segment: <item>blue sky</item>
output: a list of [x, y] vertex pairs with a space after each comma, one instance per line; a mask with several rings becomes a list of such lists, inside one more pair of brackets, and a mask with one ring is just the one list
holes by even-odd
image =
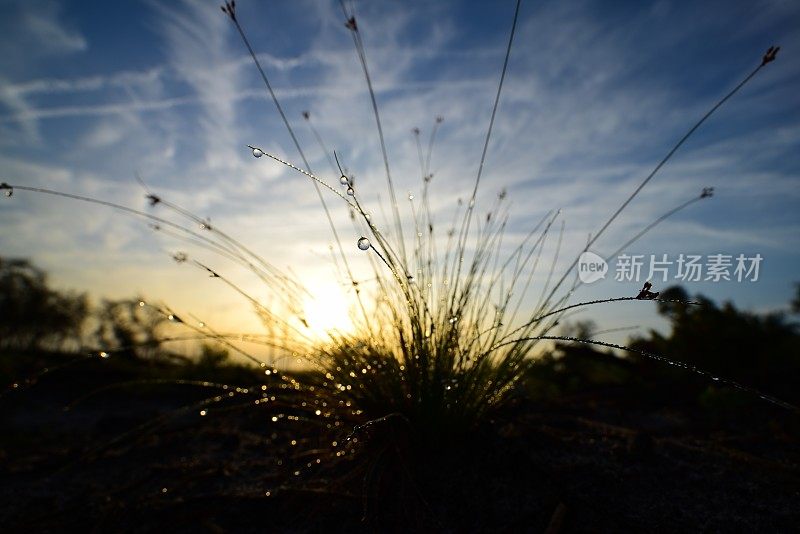
[[[702, 127], [591, 250], [606, 255], [663, 212], [712, 185], [717, 195], [685, 209], [628, 250], [638, 254], [760, 254], [764, 257], [758, 282], [689, 282], [684, 287], [755, 311], [785, 308], [800, 273], [800, 7], [794, 1], [747, 2], [524, 2], [478, 202], [479, 209], [507, 187], [511, 204], [508, 247], [550, 209], [562, 208], [566, 232], [557, 265], [562, 269], [675, 142], [703, 113], [756, 65], [769, 45], [781, 45], [779, 57]], [[211, 220], [279, 266], [290, 269], [329, 300], [344, 297], [329, 258], [330, 231], [309, 181], [263, 158], [255, 161], [243, 145], [254, 144], [299, 163], [294, 149], [235, 30], [214, 1], [0, 1], [0, 181], [84, 194], [148, 210], [136, 172], [159, 194]], [[475, 177], [515, 2], [383, 1], [355, 3], [387, 136], [392, 171], [401, 195], [420, 190], [418, 158], [411, 129], [419, 126], [425, 139], [437, 114], [444, 117], [433, 159], [432, 195], [438, 221], [448, 220], [458, 197], [468, 197]], [[264, 291], [238, 267], [149, 230], [145, 222], [102, 208], [21, 192], [0, 202], [0, 255], [28, 257], [49, 271], [57, 285], [117, 298], [139, 293], [201, 316], [222, 327], [259, 328], [245, 301], [187, 265], [175, 265], [169, 254], [180, 249], [220, 270], [260, 298]], [[262, 2], [240, 0], [237, 12], [315, 169], [333, 182], [327, 161], [300, 116], [308, 109], [328, 146], [342, 154], [357, 180], [360, 195], [379, 215], [378, 198], [386, 199], [383, 169], [366, 87], [338, 2], [281, 0]], [[604, 329], [630, 325], [661, 326], [653, 308], [636, 305], [600, 308], [575, 318], [592, 318]], [[635, 294], [641, 284], [607, 280], [582, 288], [575, 299]], [[344, 208], [330, 197], [336, 225], [352, 250], [355, 269], [367, 270]]]

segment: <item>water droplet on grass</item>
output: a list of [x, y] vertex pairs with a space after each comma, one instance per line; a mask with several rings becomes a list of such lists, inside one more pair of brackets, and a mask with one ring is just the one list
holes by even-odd
[[257, 148], [253, 148], [252, 151], [252, 153], [255, 158], [259, 158], [263, 156], [264, 154], [265, 153], [261, 150]]
[[339, 180], [341, 185], [347, 185], [349, 184], [349, 180], [347, 176], [343, 175], [341, 175]]
[[346, 192], [348, 196], [354, 196], [354, 189], [350, 187], [349, 187]]
[[366, 237], [362, 237], [358, 240], [357, 245], [359, 249], [365, 251], [369, 249], [370, 247], [370, 241]]

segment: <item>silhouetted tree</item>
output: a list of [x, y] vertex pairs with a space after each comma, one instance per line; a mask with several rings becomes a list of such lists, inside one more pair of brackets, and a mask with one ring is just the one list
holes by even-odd
[[597, 331], [597, 326], [595, 322], [591, 320], [585, 320], [583, 321], [577, 321], [573, 323], [566, 323], [560, 326], [559, 335], [569, 337], [573, 337], [581, 339], [591, 339], [593, 332]]
[[77, 349], [81, 342], [82, 327], [87, 316], [88, 308], [87, 300], [85, 294], [63, 293], [50, 288], [45, 273], [32, 265], [28, 260], [0, 258], [0, 348], [29, 350], [34, 349], [57, 350], [67, 348]]
[[150, 306], [140, 306], [140, 298], [129, 300], [103, 300], [100, 305], [94, 313], [95, 325], [92, 334], [92, 342], [100, 349], [124, 356], [151, 359], [158, 355], [160, 343], [159, 328], [166, 320], [164, 316]]
[[225, 364], [229, 356], [229, 352], [227, 349], [217, 346], [211, 345], [204, 343], [201, 348], [201, 353], [197, 364], [201, 367], [214, 368]]
[[[699, 307], [659, 302], [659, 312], [670, 320], [672, 332], [667, 336], [651, 330], [649, 338], [633, 339], [632, 346], [694, 365], [705, 370], [727, 377], [776, 395], [797, 399], [796, 379], [800, 374], [800, 334], [796, 325], [787, 321], [785, 315], [780, 312], [757, 314], [740, 310], [729, 302], [718, 305], [700, 294], [692, 299], [700, 302]], [[687, 300], [688, 296], [684, 289], [672, 287], [663, 292], [663, 298]]]

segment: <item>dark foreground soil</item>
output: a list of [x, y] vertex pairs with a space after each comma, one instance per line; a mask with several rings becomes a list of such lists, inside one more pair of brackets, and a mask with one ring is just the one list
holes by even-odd
[[[800, 452], [793, 415], [780, 414], [772, 421], [772, 407], [764, 407], [762, 424], [708, 425], [677, 409], [633, 407], [613, 391], [566, 397], [556, 402], [521, 400], [480, 433], [437, 451], [413, 451], [400, 457], [385, 451], [371, 457], [368, 448], [346, 460], [329, 461], [331, 450], [321, 450], [312, 430], [295, 434], [291, 427], [272, 424], [270, 414], [256, 406], [213, 407], [202, 417], [196, 408], [173, 412], [204, 397], [190, 388], [100, 395], [65, 412], [60, 407], [78, 395], [53, 383], [0, 398], [0, 527], [1, 531], [244, 532], [471, 531], [502, 532], [791, 532], [800, 530]], [[173, 411], [171, 419], [157, 419]]]

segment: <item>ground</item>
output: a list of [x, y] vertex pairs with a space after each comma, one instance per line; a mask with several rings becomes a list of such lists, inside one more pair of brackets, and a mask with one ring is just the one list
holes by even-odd
[[[800, 450], [797, 446], [797, 417], [770, 406], [751, 408], [763, 424], [714, 424], [683, 409], [649, 404], [634, 407], [624, 386], [571, 394], [548, 400], [521, 397], [475, 434], [437, 450], [413, 450], [402, 445], [381, 448], [368, 442], [343, 460], [335, 460], [312, 428], [273, 424], [268, 409], [227, 399], [200, 416], [198, 401], [208, 396], [196, 388], [176, 385], [106, 391], [64, 412], [63, 405], [96, 387], [88, 377], [70, 372], [45, 376], [36, 385], [7, 393], [0, 400], [3, 434], [0, 444], [0, 523], [5, 531], [48, 531], [81, 530], [208, 532], [424, 531], [593, 532], [603, 531], [670, 532], [791, 532], [800, 529]], [[351, 429], [341, 428], [342, 441]]]

